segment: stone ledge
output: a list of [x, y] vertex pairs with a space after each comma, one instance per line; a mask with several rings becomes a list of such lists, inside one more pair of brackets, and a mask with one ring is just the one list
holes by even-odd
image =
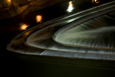
[[22, 0], [19, 4], [18, 2], [18, 4], [14, 2], [12, 2], [13, 5], [8, 7], [2, 8], [0, 8], [0, 19], [2, 19], [11, 18], [16, 16], [24, 12], [25, 10], [26, 12], [26, 14], [32, 11], [34, 11], [42, 9], [55, 4], [65, 1], [68, 1], [66, 0], [52, 0], [54, 1], [48, 0], [43, 0], [45, 1], [41, 0], [30, 0], [30, 1], [25, 3], [24, 1], [24, 4]]

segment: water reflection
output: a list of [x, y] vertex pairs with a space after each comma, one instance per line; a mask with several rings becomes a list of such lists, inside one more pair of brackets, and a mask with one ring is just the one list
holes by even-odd
[[29, 35], [31, 32], [32, 31], [27, 31], [29, 32], [25, 32], [24, 35], [25, 37]]
[[11, 4], [11, 0], [7, 0], [8, 4]]
[[100, 2], [97, 0], [92, 0], [92, 3], [94, 3], [98, 4]]
[[69, 1], [69, 5], [67, 10], [68, 12], [72, 12], [73, 8], [74, 9], [72, 1]]
[[36, 22], [41, 22], [42, 18], [42, 16], [41, 15], [37, 15], [36, 18]]
[[29, 25], [22, 23], [21, 22], [20, 30], [26, 30], [29, 26]]

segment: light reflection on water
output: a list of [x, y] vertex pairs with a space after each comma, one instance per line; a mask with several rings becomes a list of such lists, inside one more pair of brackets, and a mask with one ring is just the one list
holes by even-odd
[[11, 0], [7, 0], [8, 4], [10, 5], [11, 4]]
[[72, 12], [73, 8], [74, 9], [72, 1], [69, 1], [69, 5], [67, 10], [68, 12]]
[[100, 2], [97, 0], [92, 0], [92, 3], [94, 3], [98, 4]]
[[37, 15], [36, 18], [36, 22], [41, 22], [42, 20], [42, 16], [41, 15]]
[[26, 30], [29, 26], [29, 25], [22, 23], [21, 22], [20, 30]]

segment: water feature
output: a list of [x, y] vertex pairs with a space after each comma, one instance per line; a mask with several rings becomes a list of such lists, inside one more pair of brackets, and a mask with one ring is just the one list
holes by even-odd
[[[59, 16], [62, 15], [69, 14], [71, 14], [67, 12], [68, 4], [69, 1], [63, 3], [56, 5], [55, 5], [51, 7], [46, 8], [41, 10], [32, 12], [25, 15], [23, 12], [23, 14], [13, 18], [9, 19], [1, 20], [0, 25], [1, 23], [1, 33], [5, 35], [2, 36], [2, 40], [3, 40], [5, 40], [5, 43], [4, 41], [3, 42], [3, 43], [7, 44], [6, 43], [10, 42], [10, 40], [14, 37], [28, 28], [28, 29], [32, 27], [45, 22], [49, 20]], [[99, 1], [99, 2], [97, 1], [92, 3], [92, 1], [90, 0], [81, 1], [81, 3], [76, 1], [77, 0], [73, 0], [76, 2], [73, 2], [73, 6], [74, 6], [73, 12], [70, 13], [78, 12], [87, 8], [89, 8], [100, 4], [104, 2]], [[20, 63], [18, 64], [24, 65], [22, 64], [20, 64], [22, 63], [26, 63], [25, 62], [21, 61], [19, 61]], [[27, 65], [26, 67], [26, 64], [25, 64], [26, 68], [28, 69], [27, 67], [28, 66], [30, 65]], [[19, 62], [15, 60], [14, 60], [14, 61]], [[6, 41], [7, 39], [9, 41]], [[23, 58], [25, 57], [24, 55]], [[85, 4], [85, 8], [84, 6]]]
[[[25, 24], [29, 26], [25, 28], [29, 28], [36, 25], [37, 24], [39, 24], [49, 20], [55, 18], [59, 16], [64, 15], [69, 13], [70, 14], [70, 12], [67, 11], [68, 7], [68, 5], [69, 1], [65, 1], [65, 2], [55, 5], [51, 6], [52, 7], [47, 7], [47, 8], [32, 12], [28, 13], [25, 15], [25, 12], [18, 16], [8, 19], [0, 20], [0, 33], [3, 35], [1, 40], [6, 39], [4, 38], [9, 38], [10, 41], [13, 37], [14, 37], [20, 33], [24, 31], [24, 29], [19, 28], [23, 25], [21, 24]], [[71, 13], [72, 13], [80, 11], [85, 9], [88, 8], [101, 4], [108, 1], [109, 0], [102, 0], [98, 3], [92, 2], [92, 0], [80, 0], [82, 1], [73, 0], [73, 6], [74, 8], [72, 12]], [[41, 22], [37, 22], [36, 20], [36, 16], [38, 15], [41, 15], [42, 17], [42, 18]]]

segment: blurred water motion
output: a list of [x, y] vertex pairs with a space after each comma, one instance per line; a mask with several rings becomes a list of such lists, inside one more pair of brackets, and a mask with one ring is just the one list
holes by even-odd
[[22, 30], [26, 30], [29, 25], [25, 24], [21, 24], [20, 29]]
[[[115, 23], [112, 23], [115, 21], [114, 18], [114, 14], [113, 16], [108, 14], [103, 16], [100, 15], [102, 15], [111, 11], [115, 10], [115, 3], [109, 3], [109, 4], [104, 4], [100, 6], [97, 6], [94, 8], [72, 14], [62, 16], [58, 18], [51, 20], [50, 20], [46, 23], [44, 23], [30, 29], [21, 35], [17, 36], [8, 46], [7, 49], [14, 52], [23, 54], [27, 54], [45, 56], [60, 57], [67, 58], [71, 58], [88, 59], [111, 60], [115, 60], [115, 55], [114, 57], [115, 52], [111, 49], [115, 48], [114, 45], [114, 38], [110, 38], [115, 36], [112, 33], [109, 38], [109, 35], [111, 33], [107, 34], [105, 33], [108, 36], [102, 36], [103, 33], [104, 32], [101, 32], [103, 29], [100, 29], [102, 27], [106, 27], [104, 30], [105, 30], [108, 29], [110, 25], [114, 25]], [[102, 34], [95, 33], [90, 32], [88, 35], [91, 35], [91, 37], [85, 38], [85, 33], [81, 35], [82, 34], [78, 34], [78, 35], [83, 38], [77, 38], [76, 34], [77, 32], [78, 31], [83, 32], [81, 31], [88, 31], [91, 29], [95, 30], [97, 32], [102, 33]], [[44, 13], [39, 13], [37, 12], [38, 15], [36, 15], [32, 16], [34, 21], [38, 18], [39, 21], [41, 17], [41, 16], [38, 16]], [[68, 33], [66, 32], [71, 33], [71, 36], [68, 34], [65, 36], [60, 37], [59, 35], [64, 33], [62, 32]], [[92, 37], [97, 34], [98, 35], [100, 35], [99, 38], [95, 39], [91, 38]], [[110, 46], [111, 50], [105, 49], [107, 45], [109, 48]], [[56, 37], [59, 37], [58, 41], [56, 43]], [[52, 15], [50, 14], [49, 16], [48, 12], [44, 12], [47, 13], [49, 17], [46, 18], [48, 18]], [[73, 45], [75, 44], [79, 44], [79, 48], [78, 45]], [[47, 26], [43, 28], [40, 28], [44, 26]], [[25, 29], [25, 27], [22, 27], [22, 29]], [[100, 32], [98, 31], [97, 30], [98, 27]], [[68, 44], [64, 44], [69, 42], [69, 46]], [[109, 7], [109, 5], [113, 6], [111, 7]], [[113, 29], [113, 27], [109, 28], [111, 29]], [[45, 17], [43, 14], [42, 16]], [[30, 18], [32, 20], [29, 16], [28, 19]], [[72, 38], [75, 37], [76, 35], [76, 38]], [[98, 18], [99, 15], [101, 18], [100, 17]], [[91, 21], [88, 20], [92, 19], [91, 20]], [[69, 23], [70, 21], [72, 23]], [[71, 37], [72, 35], [74, 37]], [[72, 3], [71, 1], [70, 4]], [[67, 5], [66, 8], [67, 10]], [[70, 38], [65, 38], [68, 37]], [[59, 42], [62, 41], [61, 43]], [[110, 5], [112, 4], [114, 5]], [[67, 22], [68, 20], [69, 22]], [[104, 41], [103, 39], [104, 37]], [[65, 43], [63, 43], [64, 41]], [[88, 46], [89, 44], [89, 48]], [[102, 48], [103, 46], [103, 50]], [[93, 20], [94, 19], [96, 20]], [[31, 32], [28, 32], [29, 31]], [[100, 38], [101, 37], [103, 38]], [[77, 42], [76, 40], [77, 39]], [[98, 48], [100, 49], [97, 49]]]
[[92, 0], [92, 3], [94, 3], [98, 4], [100, 2], [97, 0]]
[[69, 5], [67, 10], [68, 12], [72, 12], [73, 8], [74, 9], [72, 1], [69, 1]]
[[41, 15], [37, 15], [36, 18], [36, 22], [41, 22], [42, 18], [42, 16]]

